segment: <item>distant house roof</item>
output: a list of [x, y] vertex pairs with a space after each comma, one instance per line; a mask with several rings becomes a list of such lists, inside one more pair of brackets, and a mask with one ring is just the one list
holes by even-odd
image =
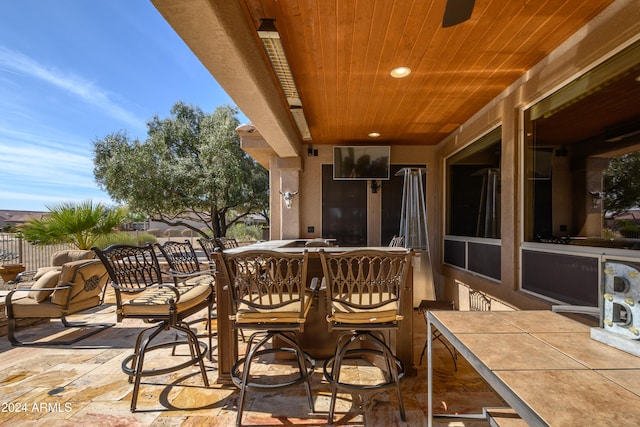
[[615, 216], [616, 221], [617, 220], [627, 219], [634, 220], [640, 220], [640, 209], [630, 209], [620, 214]]
[[4, 210], [0, 210], [0, 226], [9, 225], [20, 225], [25, 223], [31, 219], [40, 219], [50, 213], [49, 212], [33, 211]]

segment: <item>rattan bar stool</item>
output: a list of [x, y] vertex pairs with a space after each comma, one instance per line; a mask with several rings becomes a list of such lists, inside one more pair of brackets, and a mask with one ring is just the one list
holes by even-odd
[[[231, 254], [216, 249], [220, 265], [228, 287], [232, 310], [231, 320], [236, 331], [246, 329], [252, 332], [248, 340], [246, 353], [234, 365], [231, 373], [232, 381], [240, 390], [240, 396], [236, 424], [241, 425], [246, 393], [248, 389], [254, 390], [271, 391], [304, 383], [311, 412], [315, 412], [311, 389], [310, 378], [315, 368], [315, 360], [298, 346], [296, 333], [303, 332], [307, 314], [313, 301], [313, 291], [307, 287], [308, 253], [296, 254], [284, 254], [279, 252], [254, 250]], [[252, 364], [265, 356], [283, 352], [293, 355], [299, 375], [267, 381], [264, 374], [256, 375], [252, 373]], [[282, 363], [280, 358], [272, 357], [271, 359], [263, 358], [270, 363]]]
[[[399, 409], [402, 420], [406, 420], [405, 412], [400, 389], [400, 380], [404, 374], [404, 367], [400, 359], [395, 356], [387, 341], [385, 335], [397, 330], [400, 322], [403, 318], [400, 312], [402, 293], [406, 283], [413, 251], [357, 250], [340, 253], [320, 251], [330, 313], [327, 318], [329, 325], [329, 331], [335, 330], [344, 331], [338, 338], [334, 355], [324, 362], [324, 377], [330, 384], [332, 393], [328, 421], [333, 424], [336, 400], [338, 390], [345, 390], [355, 393], [369, 393], [391, 388], [396, 390]], [[344, 379], [342, 368], [344, 360], [355, 356], [371, 360], [384, 376], [384, 381], [368, 384], [351, 383]]]

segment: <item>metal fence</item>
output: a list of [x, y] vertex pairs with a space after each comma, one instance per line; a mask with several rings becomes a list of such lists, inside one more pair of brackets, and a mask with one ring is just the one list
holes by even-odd
[[50, 261], [51, 255], [57, 251], [69, 249], [76, 249], [75, 245], [69, 244], [47, 245], [35, 245], [30, 243], [15, 233], [0, 233], [0, 265], [11, 264], [21, 264], [25, 266], [26, 270], [34, 270], [40, 267], [48, 266]]

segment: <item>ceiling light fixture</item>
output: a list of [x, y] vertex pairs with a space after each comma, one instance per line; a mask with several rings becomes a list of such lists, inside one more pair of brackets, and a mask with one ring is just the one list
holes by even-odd
[[409, 76], [411, 73], [411, 69], [408, 67], [404, 66], [400, 66], [395, 68], [391, 70], [390, 75], [395, 78], [403, 78]]
[[367, 135], [372, 138], [376, 138], [380, 137], [380, 133], [376, 132], [372, 132]]
[[302, 107], [302, 103], [290, 69], [280, 38], [279, 34], [276, 28], [274, 19], [263, 19], [260, 26], [257, 31], [260, 38], [289, 105], [289, 109], [300, 132], [304, 141], [312, 140], [310, 132]]

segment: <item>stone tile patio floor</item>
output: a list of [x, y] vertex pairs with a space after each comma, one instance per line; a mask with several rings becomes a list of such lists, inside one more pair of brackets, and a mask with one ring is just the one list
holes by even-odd
[[[234, 425], [239, 394], [236, 387], [216, 384], [215, 339], [213, 361], [206, 360], [210, 387], [205, 387], [196, 367], [165, 375], [145, 378], [141, 386], [136, 414], [129, 411], [132, 387], [121, 370], [121, 362], [129, 354], [143, 323], [126, 319], [112, 328], [70, 346], [12, 347], [5, 337], [0, 337], [0, 426], [31, 425], [64, 426], [70, 425], [119, 426], [151, 425], [164, 426]], [[334, 424], [349, 426], [422, 426], [427, 424], [427, 380], [426, 357], [422, 365], [417, 365], [426, 334], [426, 327], [420, 313], [414, 311], [414, 353], [419, 375], [406, 377], [402, 383], [403, 398], [407, 415], [407, 423], [401, 422], [394, 393], [382, 392], [360, 398], [349, 394], [339, 394]], [[262, 393], [248, 392], [242, 425], [286, 425], [317, 426], [326, 425], [330, 395], [329, 385], [322, 376], [322, 361], [318, 361], [312, 384], [315, 400], [316, 414], [309, 413], [303, 386], [295, 387], [282, 391]], [[507, 406], [478, 375], [462, 357], [458, 356], [458, 370], [454, 371], [452, 358], [440, 342], [434, 341], [434, 399], [436, 412], [449, 413], [481, 412], [482, 407]], [[57, 333], [68, 333], [55, 321], [22, 329], [22, 337], [53, 337]], [[89, 316], [91, 322], [115, 322], [115, 305], [106, 304]], [[147, 363], [165, 363], [172, 355], [161, 349], [147, 359]], [[434, 423], [438, 426], [489, 426], [485, 421]], [[353, 375], [368, 376], [367, 366], [362, 365], [352, 368]], [[264, 369], [275, 369], [273, 365], [264, 364]]]

